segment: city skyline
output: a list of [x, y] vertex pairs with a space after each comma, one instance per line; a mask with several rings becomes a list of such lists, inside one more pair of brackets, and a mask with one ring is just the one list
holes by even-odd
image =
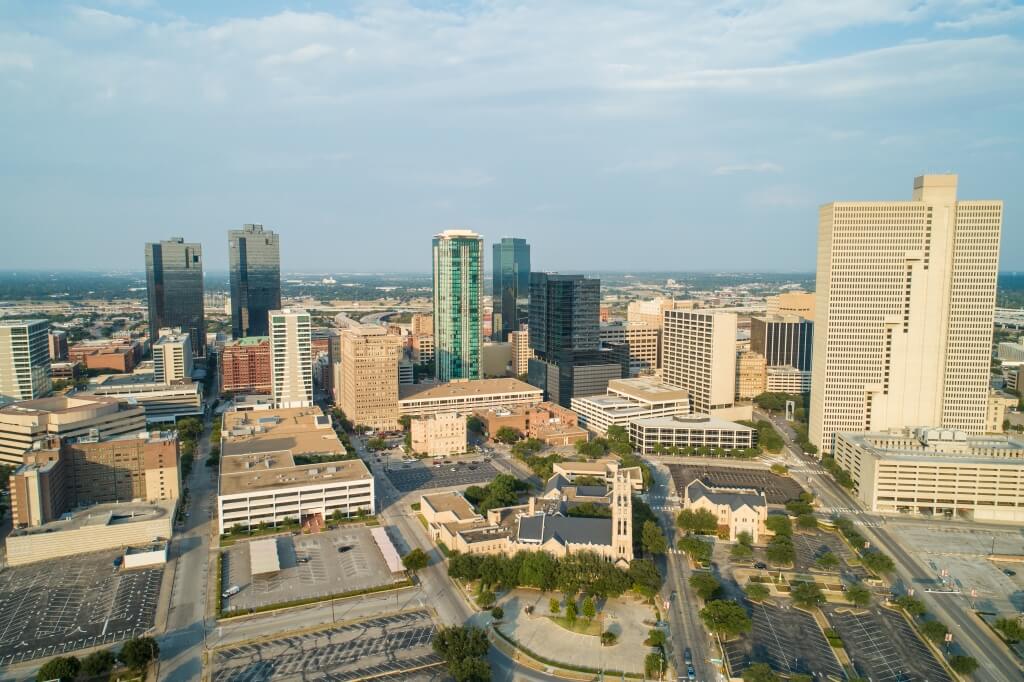
[[[7, 2], [0, 18], [6, 44], [0, 59], [0, 90], [6, 102], [0, 125], [17, 131], [0, 166], [8, 180], [0, 190], [1, 217], [14, 237], [0, 267], [42, 268], [55, 261], [113, 267], [134, 257], [126, 240], [100, 239], [105, 234], [135, 233], [144, 242], [179, 233], [204, 244], [209, 263], [228, 262], [221, 231], [250, 221], [271, 226], [285, 237], [283, 269], [423, 271], [421, 242], [442, 229], [465, 226], [491, 241], [511, 234], [533, 244], [537, 270], [704, 268], [806, 270], [813, 266], [816, 207], [837, 198], [894, 200], [901, 179], [931, 172], [957, 172], [966, 196], [1012, 198], [1022, 145], [1018, 124], [1024, 81], [1023, 11], [1003, 4], [848, 3], [823, 12], [786, 1], [736, 12], [726, 5], [674, 8], [561, 5], [354, 6], [340, 13], [290, 10], [280, 3], [218, 3], [216, 7], [153, 2], [82, 5]], [[1007, 217], [1003, 270], [1024, 270], [1024, 231], [1011, 210]], [[611, 239], [626, 234], [639, 244], [660, 243], [664, 249], [634, 251], [607, 248]]]

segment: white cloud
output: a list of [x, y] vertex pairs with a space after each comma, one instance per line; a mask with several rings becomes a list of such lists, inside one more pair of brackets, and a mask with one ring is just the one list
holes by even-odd
[[34, 63], [30, 55], [20, 53], [0, 52], [0, 70], [7, 69], [15, 69], [30, 70], [34, 68]]
[[334, 47], [317, 43], [313, 43], [283, 54], [274, 54], [264, 58], [263, 63], [273, 66], [302, 64], [316, 60], [331, 54], [336, 51]]
[[718, 166], [713, 172], [714, 175], [730, 175], [738, 173], [782, 173], [783, 167], [776, 163], [764, 161], [765, 162], [731, 164]]
[[130, 29], [139, 25], [139, 20], [126, 16], [117, 14], [94, 8], [81, 6], [72, 6], [71, 11], [78, 22], [86, 27], [108, 31], [121, 31]]

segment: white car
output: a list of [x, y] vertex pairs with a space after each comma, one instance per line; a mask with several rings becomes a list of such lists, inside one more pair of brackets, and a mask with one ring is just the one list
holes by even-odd
[[232, 585], [226, 590], [222, 594], [222, 598], [226, 599], [227, 598], [236, 594], [240, 591], [240, 587], [236, 585]]

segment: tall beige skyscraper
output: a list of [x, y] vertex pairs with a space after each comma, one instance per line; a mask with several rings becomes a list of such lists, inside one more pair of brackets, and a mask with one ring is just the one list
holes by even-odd
[[956, 201], [957, 175], [927, 175], [915, 178], [912, 201], [870, 202], [834, 202], [820, 208], [814, 341], [809, 439], [825, 452], [832, 452], [835, 433], [921, 426], [942, 426], [974, 433], [984, 433], [1002, 214], [1002, 201]]
[[735, 404], [737, 315], [731, 312], [708, 309], [690, 310], [664, 310], [662, 337], [662, 365], [663, 379], [666, 384], [686, 389], [690, 394], [693, 412], [709, 414], [732, 408]]
[[304, 310], [294, 309], [271, 310], [268, 315], [270, 323], [272, 392], [275, 409], [287, 408], [310, 407], [313, 403], [312, 357], [311, 344], [311, 319], [309, 313]]
[[398, 361], [401, 354], [402, 338], [388, 333], [381, 326], [360, 326], [345, 329], [341, 333], [341, 350], [340, 407], [352, 424], [368, 426], [377, 429], [393, 430], [399, 428], [398, 417]]
[[36, 399], [46, 395], [51, 391], [51, 373], [48, 332], [50, 323], [44, 319], [25, 320], [13, 319], [0, 320], [0, 405], [10, 402]]

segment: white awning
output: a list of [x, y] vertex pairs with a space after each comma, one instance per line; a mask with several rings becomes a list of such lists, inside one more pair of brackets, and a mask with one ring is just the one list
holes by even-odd
[[392, 542], [385, 529], [380, 527], [371, 528], [371, 533], [374, 540], [382, 554], [385, 561], [390, 571], [394, 573], [401, 572], [404, 570], [400, 555]]
[[270, 538], [268, 539], [249, 541], [249, 547], [251, 570], [251, 575], [254, 576], [278, 572], [280, 569], [277, 547], [277, 542], [276, 538]]

